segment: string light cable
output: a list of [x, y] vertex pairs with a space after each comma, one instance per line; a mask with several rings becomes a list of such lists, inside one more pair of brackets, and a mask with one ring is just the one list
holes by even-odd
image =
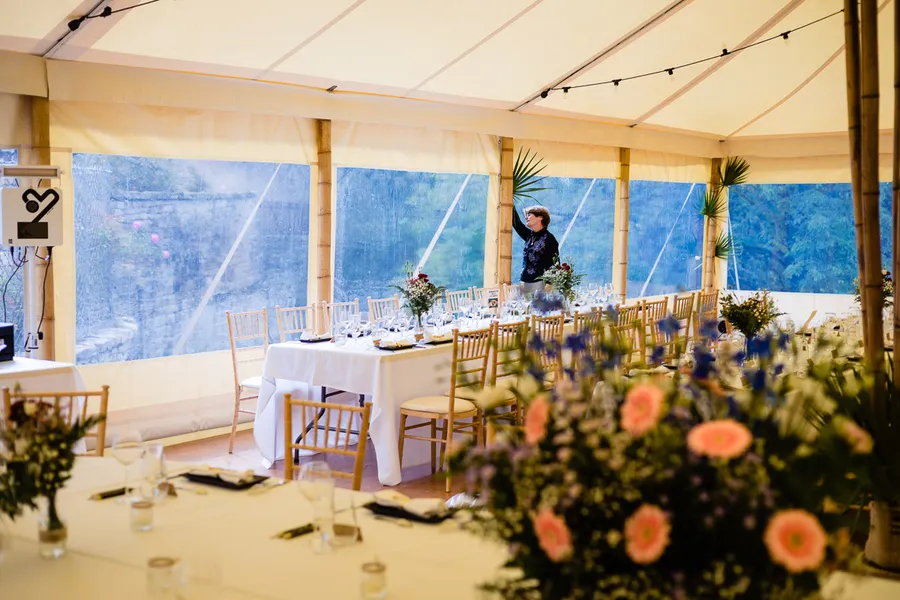
[[116, 9], [112, 9], [110, 6], [106, 6], [100, 13], [93, 15], [88, 14], [69, 21], [68, 26], [71, 31], [76, 31], [85, 20], [100, 18], [106, 18], [115, 14], [131, 10], [158, 2], [161, 0], [146, 0], [146, 1]]
[[541, 98], [547, 98], [550, 92], [562, 90], [565, 95], [571, 90], [608, 85], [619, 87], [620, 83], [658, 75], [665, 74], [672, 76], [677, 70], [720, 59], [780, 39], [787, 41], [791, 34], [818, 24], [843, 13], [843, 8], [832, 13], [807, 23], [746, 45], [730, 50], [723, 48], [720, 54], [678, 65], [627, 77], [616, 78], [602, 81], [573, 85], [559, 85], [548, 88], [539, 94]]
[[11, 246], [9, 249], [11, 261], [15, 267], [8, 277], [3, 287], [2, 294], [0, 294], [0, 300], [3, 304], [3, 323], [7, 322], [7, 294], [9, 284], [27, 260], [27, 247], [19, 251], [20, 255], [18, 261], [16, 258], [16, 247]]

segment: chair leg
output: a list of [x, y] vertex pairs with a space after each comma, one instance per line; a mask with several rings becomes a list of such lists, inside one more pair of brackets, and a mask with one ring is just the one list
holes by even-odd
[[445, 421], [445, 429], [444, 442], [442, 450], [442, 463], [444, 466], [446, 478], [445, 491], [448, 496], [451, 492], [451, 478], [449, 465], [444, 463], [443, 457], [447, 456], [447, 449], [452, 442], [453, 436], [454, 423], [447, 419]]
[[235, 392], [235, 400], [232, 424], [229, 443], [229, 454], [233, 454], [236, 433], [236, 429], [238, 422], [241, 391], [240, 386]]
[[407, 416], [402, 414], [401, 413], [400, 422], [400, 433], [398, 445], [399, 457], [399, 461], [401, 470], [402, 470], [403, 454], [405, 438], [406, 424]]
[[[436, 473], [436, 450], [437, 442], [433, 441], [430, 443], [431, 457], [431, 473], [434, 474]], [[433, 440], [436, 439], [437, 433], [437, 420], [432, 420], [430, 425], [431, 433], [431, 437]]]
[[441, 436], [444, 441], [440, 446], [440, 451], [439, 460], [441, 469], [445, 468], [444, 462], [445, 460], [445, 453], [447, 446], [446, 439], [447, 441], [448, 424], [448, 420], [444, 419]]

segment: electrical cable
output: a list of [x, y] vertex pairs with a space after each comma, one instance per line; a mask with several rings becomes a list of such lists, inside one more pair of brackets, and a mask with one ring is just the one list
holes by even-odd
[[12, 262], [15, 268], [10, 274], [5, 282], [0, 300], [3, 304], [3, 323], [7, 322], [7, 295], [8, 287], [11, 281], [26, 261], [27, 257], [27, 248], [25, 248], [22, 258], [19, 262], [16, 261], [14, 251], [15, 253], [15, 248], [10, 246], [10, 254]]
[[71, 31], [76, 31], [85, 20], [100, 18], [106, 18], [115, 14], [131, 10], [158, 2], [161, 0], [146, 0], [146, 1], [113, 10], [110, 6], [106, 6], [100, 13], [93, 15], [88, 14], [69, 21], [68, 26]]
[[[45, 317], [46, 301], [46, 290], [47, 278], [51, 267], [52, 247], [47, 247], [47, 255], [45, 259], [46, 263], [42, 286], [42, 308], [41, 315], [37, 329], [37, 337], [39, 341], [43, 341], [42, 325]], [[36, 251], [33, 255], [37, 256]]]

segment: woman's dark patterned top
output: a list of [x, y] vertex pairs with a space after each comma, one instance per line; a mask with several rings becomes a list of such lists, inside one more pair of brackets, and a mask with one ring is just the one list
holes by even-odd
[[522, 221], [517, 211], [513, 208], [513, 225], [516, 232], [525, 242], [523, 261], [523, 270], [521, 274], [520, 281], [528, 283], [539, 281], [544, 272], [557, 261], [559, 250], [558, 243], [555, 237], [545, 227], [536, 233], [530, 230]]

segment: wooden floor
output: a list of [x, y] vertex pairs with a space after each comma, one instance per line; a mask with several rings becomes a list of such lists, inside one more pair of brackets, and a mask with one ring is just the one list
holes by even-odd
[[[263, 469], [262, 455], [256, 448], [251, 430], [238, 431], [233, 455], [228, 453], [228, 445], [229, 439], [227, 435], [165, 447], [166, 460], [188, 462], [239, 470], [252, 470], [262, 475], [283, 476], [283, 461], [276, 462], [272, 470]], [[440, 474], [432, 476], [429, 464], [403, 468], [403, 482], [399, 485], [387, 488], [379, 483], [374, 449], [369, 439], [365, 460], [362, 490], [372, 492], [384, 489], [392, 489], [415, 498], [446, 498], [445, 487], [445, 478]], [[342, 471], [352, 471], [352, 458], [329, 455], [326, 459], [332, 468]], [[349, 488], [351, 483], [349, 479], [337, 478], [337, 486]], [[301, 458], [301, 463], [311, 460], [322, 460], [322, 455]], [[458, 482], [453, 493], [461, 491]]]

